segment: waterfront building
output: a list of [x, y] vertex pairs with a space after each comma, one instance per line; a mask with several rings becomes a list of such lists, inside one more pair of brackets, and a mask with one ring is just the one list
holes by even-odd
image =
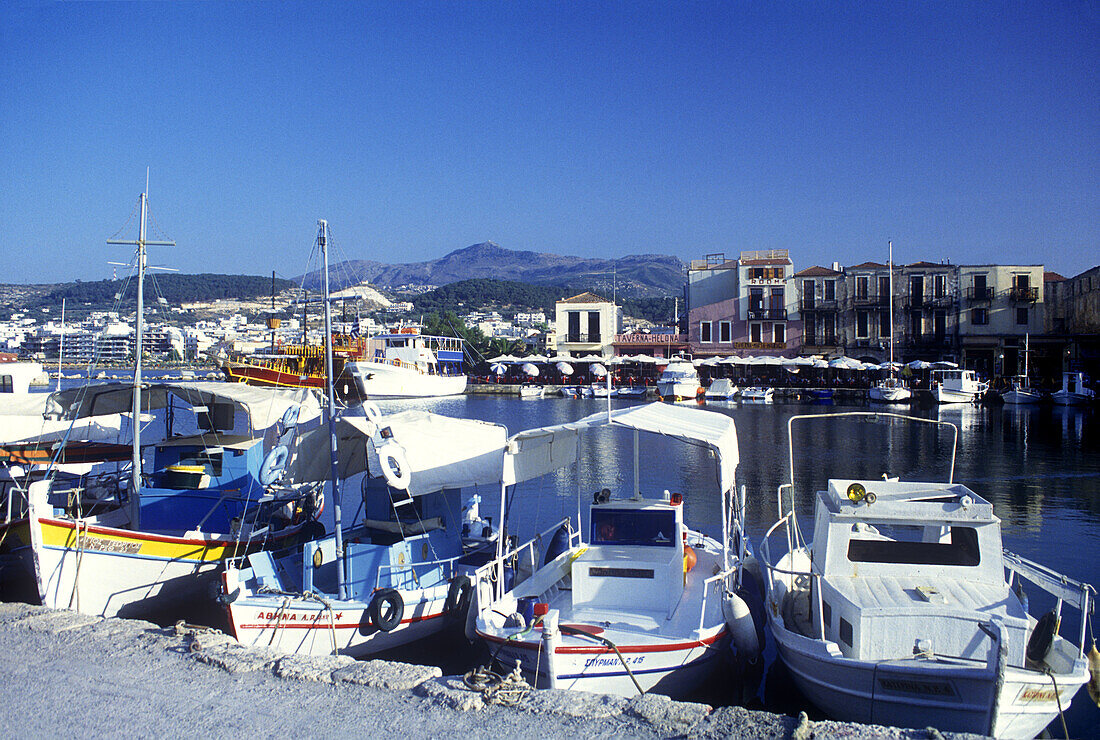
[[1051, 271], [1044, 274], [1045, 309], [1043, 341], [1048, 344], [1044, 357], [1047, 361], [1043, 368], [1044, 373], [1056, 378], [1059, 372], [1085, 372], [1094, 380], [1100, 378], [1100, 265], [1068, 279]]
[[845, 353], [842, 336], [838, 331], [838, 317], [841, 307], [848, 304], [848, 285], [838, 263], [834, 263], [832, 268], [817, 266], [810, 267], [796, 273], [794, 281], [798, 292], [799, 310], [802, 321], [802, 354], [809, 355], [819, 354], [831, 356]]
[[[929, 361], [944, 360], [956, 361], [959, 354], [958, 291], [959, 271], [957, 267], [949, 264], [922, 261], [895, 268], [895, 347], [901, 346], [904, 359]], [[899, 302], [902, 310], [898, 313]]]
[[691, 349], [687, 335], [678, 332], [673, 328], [661, 327], [644, 331], [632, 331], [616, 334], [613, 344], [615, 356], [629, 356], [644, 355], [652, 357], [666, 359], [679, 355], [689, 353]]
[[578, 356], [594, 354], [607, 358], [612, 357], [614, 337], [621, 332], [623, 322], [622, 309], [612, 302], [590, 292], [585, 292], [578, 295], [560, 300], [555, 304], [556, 346], [557, 353]]
[[735, 354], [780, 355], [788, 356], [796, 354], [802, 343], [798, 301], [793, 265], [787, 249], [742, 251], [738, 260], [726, 260], [723, 253], [707, 254], [703, 260], [694, 260], [689, 264], [687, 293], [688, 311], [688, 339], [692, 353], [698, 356], [714, 356]]
[[1016, 375], [1022, 373], [1025, 338], [1030, 345], [1031, 355], [1029, 365], [1044, 374], [1051, 374], [1053, 358], [1058, 358], [1058, 347], [1040, 336], [1044, 326], [1044, 271], [1042, 265], [959, 265], [959, 291], [965, 296], [960, 307], [958, 320], [960, 365], [977, 371], [986, 377]]

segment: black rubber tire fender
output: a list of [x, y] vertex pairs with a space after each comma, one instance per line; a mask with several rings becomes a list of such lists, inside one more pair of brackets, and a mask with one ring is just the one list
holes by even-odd
[[470, 605], [472, 596], [472, 584], [469, 577], [463, 573], [451, 579], [445, 604], [445, 610], [450, 620], [455, 621], [463, 620]]
[[390, 588], [378, 590], [373, 596], [369, 606], [369, 613], [372, 624], [381, 631], [389, 632], [395, 629], [403, 620], [404, 606], [403, 598], [397, 590]]

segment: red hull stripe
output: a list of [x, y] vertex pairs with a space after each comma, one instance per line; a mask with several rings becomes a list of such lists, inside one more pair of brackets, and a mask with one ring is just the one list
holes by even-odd
[[[719, 641], [727, 632], [723, 628], [718, 634], [703, 640], [656, 645], [618, 645], [620, 653], [655, 653], [677, 651], [698, 647], [704, 647]], [[528, 650], [536, 651], [541, 650], [541, 641], [535, 642], [508, 640], [488, 635], [478, 630], [478, 635], [487, 641], [499, 644], [504, 644]], [[611, 648], [602, 646], [582, 647], [561, 646], [555, 649], [555, 654], [605, 654], [615, 652]]]

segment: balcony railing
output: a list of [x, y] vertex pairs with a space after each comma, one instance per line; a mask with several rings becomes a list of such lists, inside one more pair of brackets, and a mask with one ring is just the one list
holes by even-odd
[[837, 301], [834, 299], [820, 299], [803, 297], [800, 301], [800, 311], [835, 311], [837, 308]]
[[857, 295], [854, 299], [854, 303], [856, 306], [867, 307], [887, 307], [889, 304], [889, 296], [868, 296], [870, 295], [861, 296]]
[[991, 287], [978, 287], [972, 286], [967, 288], [967, 299], [972, 302], [981, 301], [991, 301], [993, 297], [993, 291]]
[[1014, 287], [1010, 289], [1010, 300], [1021, 302], [1035, 302], [1038, 298], [1038, 287]]
[[564, 340], [568, 343], [597, 343], [601, 342], [601, 333], [567, 333]]
[[782, 321], [787, 319], [787, 309], [765, 308], [750, 308], [748, 311], [748, 320], [759, 320]]

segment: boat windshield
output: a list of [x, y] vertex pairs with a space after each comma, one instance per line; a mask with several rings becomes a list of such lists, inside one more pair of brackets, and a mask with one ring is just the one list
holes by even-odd
[[[884, 537], [884, 532], [876, 531], [874, 539], [864, 539], [854, 536], [849, 540], [848, 557], [850, 562], [959, 566], [976, 566], [980, 564], [980, 557], [977, 532], [971, 527], [951, 526], [948, 531], [948, 537], [939, 541], [927, 541], [922, 538], [891, 539]], [[891, 534], [904, 536], [897, 526]], [[906, 527], [919, 532], [925, 527]], [[879, 525], [878, 529], [883, 529], [884, 525]]]
[[609, 544], [675, 547], [676, 526], [675, 513], [671, 510], [641, 510], [595, 509], [591, 511], [592, 527], [591, 544], [596, 545], [605, 545]]

